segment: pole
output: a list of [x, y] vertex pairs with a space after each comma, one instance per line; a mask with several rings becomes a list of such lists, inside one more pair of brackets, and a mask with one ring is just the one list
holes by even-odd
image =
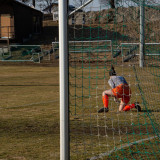
[[94, 0], [88, 0], [87, 2], [82, 5], [81, 6], [70, 13], [69, 16], [73, 15], [74, 13], [83, 8], [93, 1]]
[[140, 0], [140, 66], [141, 68], [144, 67], [144, 58], [145, 44], [145, 28], [144, 30], [145, 24], [145, 13], [144, 0]]
[[8, 36], [7, 41], [8, 53], [10, 49], [9, 44], [9, 40], [10, 36], [9, 38], [10, 34], [10, 30], [9, 27], [11, 26], [8, 26]]
[[68, 101], [68, 41], [67, 36], [68, 16], [67, 9], [68, 4], [68, 0], [59, 0], [59, 65], [60, 81], [59, 79], [60, 85], [60, 160], [69, 160], [69, 111], [68, 106], [69, 108]]

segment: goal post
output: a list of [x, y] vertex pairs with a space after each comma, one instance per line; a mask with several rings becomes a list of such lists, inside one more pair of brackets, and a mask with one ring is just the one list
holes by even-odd
[[[68, 62], [68, 15], [68, 0], [64, 1], [65, 0], [59, 0], [59, 8], [58, 6], [59, 14], [59, 70], [60, 76], [59, 74], [60, 81], [59, 79], [60, 87], [60, 159], [62, 160], [66, 160], [70, 159], [69, 150], [69, 93], [69, 89]], [[74, 13], [80, 9], [81, 9], [86, 6], [91, 2], [94, 0], [90, 0], [76, 10], [75, 9]]]
[[144, 48], [145, 44], [145, 28], [144, 30], [145, 24], [145, 10], [144, 3], [145, 5], [144, 0], [140, 0], [140, 61], [139, 59], [140, 63], [140, 67], [144, 67], [144, 54], [145, 46]]
[[67, 34], [68, 30], [67, 25], [68, 27], [68, 10], [67, 12], [68, 4], [68, 0], [64, 1], [65, 0], [60, 0], [59, 3], [59, 72], [60, 94], [60, 160], [69, 160], [69, 108], [68, 110], [69, 105], [68, 98], [69, 100], [68, 89], [68, 43]]

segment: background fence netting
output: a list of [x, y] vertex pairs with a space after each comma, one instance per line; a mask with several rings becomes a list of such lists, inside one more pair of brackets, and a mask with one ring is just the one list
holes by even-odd
[[[115, 9], [110, 8], [109, 4], [101, 1], [100, 6], [96, 8], [91, 5], [82, 12], [76, 12], [74, 16], [74, 24], [69, 24], [69, 85], [70, 107], [70, 151], [71, 159], [92, 159], [90, 160], [99, 159], [159, 159], [160, 155], [160, 74], [160, 1], [144, 1], [143, 7], [145, 11], [144, 22], [145, 39], [144, 52], [144, 67], [140, 67], [139, 63], [140, 47], [140, 1], [136, 0], [123, 0], [119, 1], [115, 1], [116, 5]], [[103, 107], [102, 96], [102, 92], [111, 88], [108, 84], [109, 72], [112, 64], [115, 68], [117, 74], [125, 77], [132, 91], [130, 103], [140, 102], [139, 103], [143, 111], [139, 112], [135, 109], [125, 112], [118, 112], [119, 104], [114, 101], [112, 97], [109, 100], [109, 112], [99, 114], [98, 110]], [[83, 24], [81, 21], [83, 18]]]
[[7, 47], [1, 47], [0, 50], [0, 61], [11, 62], [31, 62], [40, 63], [42, 59], [46, 60], [50, 60], [50, 51], [46, 50], [40, 45], [10, 45]]

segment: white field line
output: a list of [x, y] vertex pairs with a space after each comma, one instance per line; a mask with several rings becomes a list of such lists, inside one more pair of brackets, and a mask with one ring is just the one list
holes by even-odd
[[121, 149], [134, 145], [140, 143], [144, 141], [150, 140], [159, 137], [157, 136], [153, 136], [155, 137], [151, 137], [143, 139], [133, 142], [132, 142], [128, 144], [123, 145], [119, 147], [115, 150], [116, 149], [113, 149], [105, 153], [102, 153], [97, 156], [95, 156], [91, 158], [90, 159], [90, 160], [94, 160], [101, 159], [105, 156], [109, 156], [110, 154], [115, 152]]

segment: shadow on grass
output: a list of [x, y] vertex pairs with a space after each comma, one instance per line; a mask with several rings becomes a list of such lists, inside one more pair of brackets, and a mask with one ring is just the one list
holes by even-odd
[[[93, 27], [87, 26], [88, 25], [81, 27], [83, 26], [77, 25], [76, 27], [74, 26], [70, 26], [69, 29], [69, 37], [73, 37], [79, 40], [94, 40], [99, 39], [100, 36], [100, 39], [109, 40], [132, 40], [133, 38], [126, 35], [120, 33], [113, 30], [108, 30], [107, 28], [99, 26], [91, 26]], [[73, 31], [74, 29], [74, 33]]]
[[143, 110], [140, 112], [150, 112], [148, 113], [155, 112], [160, 112], [160, 109], [154, 110], [149, 110], [151, 109], [147, 110]]

